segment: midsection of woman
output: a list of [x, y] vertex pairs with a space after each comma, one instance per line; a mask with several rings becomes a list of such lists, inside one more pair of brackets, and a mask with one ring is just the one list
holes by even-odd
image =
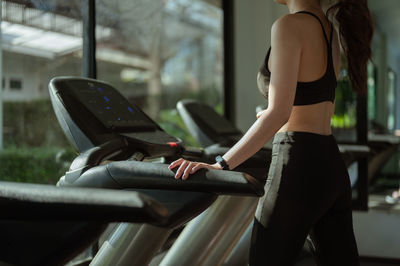
[[331, 128], [330, 121], [334, 111], [334, 104], [327, 102], [320, 103], [304, 106], [294, 106], [291, 113], [290, 117], [287, 123], [278, 130], [278, 132], [291, 131], [299, 131], [310, 132], [323, 135], [331, 135]]
[[[331, 49], [331, 57], [335, 77], [337, 80], [340, 66], [340, 51], [339, 44], [336, 32], [331, 33], [332, 30], [331, 25], [326, 19], [324, 14], [314, 13], [321, 21], [329, 42], [327, 43], [320, 23], [318, 19], [309, 14], [297, 14], [299, 22], [306, 29], [302, 32], [301, 55], [299, 65], [298, 78], [298, 82], [303, 83], [312, 83], [324, 77], [328, 71], [329, 49]], [[291, 112], [289, 119], [277, 132], [292, 131], [302, 131], [315, 133], [323, 135], [331, 135], [331, 129], [330, 121], [335, 109], [334, 102], [328, 100], [315, 103], [293, 106]], [[269, 80], [266, 85], [263, 80], [265, 74], [269, 74], [275, 70], [271, 68], [271, 58], [275, 56], [273, 47], [267, 57], [268, 63], [266, 61], [262, 67], [266, 67], [266, 63], [269, 67], [263, 71], [264, 75], [259, 72], [257, 77], [257, 81], [260, 91], [268, 90]], [[326, 89], [321, 86], [320, 90]], [[266, 96], [267, 93], [262, 93]], [[299, 88], [304, 90], [305, 88]]]

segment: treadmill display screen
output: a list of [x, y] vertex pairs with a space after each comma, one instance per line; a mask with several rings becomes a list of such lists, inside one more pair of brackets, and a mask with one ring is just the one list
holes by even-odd
[[140, 110], [130, 103], [114, 88], [106, 84], [88, 81], [76, 80], [68, 81], [69, 90], [74, 96], [80, 102], [107, 128], [115, 130], [122, 129], [130, 129], [134, 128], [137, 130], [143, 130], [156, 129], [157, 125]]

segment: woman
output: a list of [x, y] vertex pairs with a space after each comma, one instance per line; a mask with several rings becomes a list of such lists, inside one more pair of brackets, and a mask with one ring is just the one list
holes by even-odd
[[178, 167], [175, 177], [185, 179], [191, 174], [202, 168], [215, 169], [233, 169], [254, 154], [273, 136], [272, 159], [265, 187], [265, 194], [259, 201], [255, 216], [250, 253], [250, 265], [292, 265], [306, 238], [310, 232], [317, 251], [318, 261], [323, 265], [359, 265], [357, 248], [353, 231], [351, 205], [351, 191], [348, 173], [340, 154], [335, 140], [331, 133], [330, 120], [334, 112], [335, 88], [340, 66], [340, 52], [339, 39], [348, 60], [348, 73], [354, 89], [358, 92], [366, 92], [366, 64], [371, 54], [370, 43], [372, 36], [372, 29], [370, 15], [365, 0], [340, 0], [327, 10], [327, 15], [334, 14], [339, 26], [339, 37], [322, 9], [320, 0], [274, 0], [288, 6], [290, 13], [280, 18], [273, 24], [271, 32], [271, 46], [257, 79], [258, 87], [268, 99], [268, 108], [257, 114], [257, 120], [240, 140], [213, 165], [180, 159], [170, 164], [170, 169]]

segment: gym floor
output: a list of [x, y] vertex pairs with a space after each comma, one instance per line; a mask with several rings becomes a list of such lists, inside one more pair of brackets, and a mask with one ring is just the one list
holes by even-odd
[[399, 266], [400, 264], [396, 264], [386, 263], [378, 262], [380, 263], [376, 262], [375, 263], [373, 262], [361, 262], [361, 266]]
[[[385, 201], [385, 196], [390, 194], [391, 190], [388, 190], [381, 193], [369, 194], [369, 208], [371, 209], [384, 211], [385, 212], [396, 213], [396, 214], [400, 213], [400, 204], [390, 204]], [[400, 262], [388, 259], [387, 260], [383, 259], [379, 259], [367, 258], [363, 257], [365, 258], [361, 258], [360, 266], [400, 266]], [[312, 257], [307, 257], [302, 260], [295, 265], [298, 266], [316, 266], [315, 262], [314, 262]]]
[[[361, 261], [360, 266], [400, 266], [400, 263], [396, 263], [380, 262], [364, 261], [362, 258]], [[296, 266], [316, 266], [316, 265], [312, 258], [307, 259], [301, 261], [303, 262], [301, 262], [296, 264]]]

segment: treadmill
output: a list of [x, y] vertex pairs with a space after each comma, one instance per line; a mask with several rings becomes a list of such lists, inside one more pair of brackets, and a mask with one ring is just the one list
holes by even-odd
[[[143, 265], [149, 263], [173, 229], [186, 223], [204, 211], [213, 203], [213, 207], [218, 206], [218, 201], [230, 196], [217, 197], [221, 195], [228, 195], [258, 197], [264, 194], [263, 184], [247, 173], [217, 170], [200, 170], [185, 181], [174, 179], [174, 172], [168, 169], [168, 164], [146, 162], [145, 159], [161, 157], [171, 160], [180, 157], [210, 160], [203, 151], [185, 149], [180, 140], [167, 134], [136, 106], [126, 100], [117, 90], [107, 83], [91, 79], [72, 77], [58, 77], [51, 80], [49, 87], [51, 101], [58, 120], [68, 139], [80, 154], [73, 162], [70, 168], [57, 184], [63, 187], [75, 187], [108, 188], [120, 190], [133, 190], [148, 195], [161, 203], [167, 210], [168, 214], [160, 225], [131, 225], [121, 224], [108, 242], [104, 244], [90, 265], [118, 264]], [[208, 220], [207, 226], [217, 228]], [[241, 200], [241, 204], [246, 208], [246, 201]], [[123, 235], [135, 236], [128, 240]], [[204, 212], [200, 217], [209, 217]], [[235, 233], [230, 236], [238, 238]]]

